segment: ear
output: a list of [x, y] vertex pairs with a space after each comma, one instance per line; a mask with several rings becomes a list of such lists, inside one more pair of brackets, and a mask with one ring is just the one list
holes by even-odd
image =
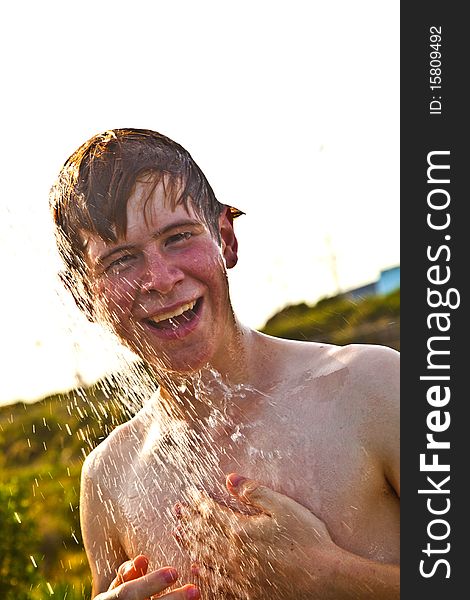
[[73, 275], [67, 268], [67, 270], [59, 272], [59, 278], [64, 286], [71, 294], [77, 306], [85, 315], [90, 322], [94, 322], [94, 313], [93, 306], [84, 282], [73, 276]]
[[222, 247], [222, 251], [225, 261], [227, 269], [233, 268], [237, 264], [238, 258], [238, 243], [235, 234], [233, 224], [233, 217], [229, 207], [225, 206], [219, 218], [219, 230], [221, 238]]

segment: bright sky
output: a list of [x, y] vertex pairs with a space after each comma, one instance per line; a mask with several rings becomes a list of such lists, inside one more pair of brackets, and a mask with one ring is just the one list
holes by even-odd
[[72, 302], [57, 290], [57, 264], [48, 209], [48, 191], [65, 159], [92, 134], [116, 127], [140, 127], [158, 130], [186, 146], [205, 173], [220, 201], [242, 208], [248, 215], [236, 221], [241, 260], [230, 276], [234, 308], [243, 322], [256, 328], [287, 303], [311, 302], [337, 291], [331, 257], [335, 255], [339, 287], [347, 289], [376, 279], [381, 269], [399, 264], [399, 2], [369, 0], [240, 1], [232, 3], [217, 0], [133, 1], [29, 2], [6, 3], [2, 9], [3, 30], [0, 47], [4, 61], [3, 76], [1, 165], [3, 169], [0, 209], [0, 240], [3, 260], [1, 306], [4, 340], [0, 402], [35, 398], [74, 386], [77, 372], [89, 383], [116, 365], [114, 345], [78, 314]]

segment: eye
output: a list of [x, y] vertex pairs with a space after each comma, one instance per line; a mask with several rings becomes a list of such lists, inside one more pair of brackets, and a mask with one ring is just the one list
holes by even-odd
[[185, 231], [185, 232], [178, 233], [170, 236], [166, 241], [166, 244], [177, 244], [188, 240], [193, 236], [192, 232]]
[[126, 268], [135, 259], [134, 255], [130, 254], [125, 254], [113, 261], [105, 268], [105, 272], [109, 274], [118, 274]]

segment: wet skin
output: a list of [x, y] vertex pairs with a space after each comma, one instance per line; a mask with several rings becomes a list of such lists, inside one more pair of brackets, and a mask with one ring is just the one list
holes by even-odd
[[[228, 287], [221, 248], [191, 207], [177, 206], [174, 211], [165, 205], [163, 187], [158, 185], [153, 196], [153, 201], [144, 208], [149, 183], [140, 183], [128, 204], [127, 236], [113, 244], [107, 244], [97, 236], [84, 234], [87, 246], [86, 256], [98, 313], [103, 320], [110, 322], [117, 335], [132, 349], [152, 363], [163, 363], [167, 369], [181, 373], [198, 369], [221, 354], [227, 341], [233, 333], [229, 327], [234, 321], [228, 295]], [[194, 301], [198, 302], [195, 315], [179, 328], [158, 329], [150, 319], [162, 316]], [[221, 218], [221, 230], [228, 226]], [[228, 247], [225, 254], [231, 254]]]
[[[240, 325], [231, 311], [225, 269], [236, 262], [233, 230], [225, 214], [220, 218], [221, 245], [191, 209], [178, 206], [174, 212], [165, 205], [162, 189], [157, 188], [145, 219], [142, 208], [146, 187], [143, 183], [129, 200], [127, 237], [111, 245], [93, 236], [87, 236], [87, 257], [98, 315], [110, 323], [126, 344], [166, 373], [166, 380], [201, 369], [201, 382], [210, 392], [210, 410], [205, 399], [181, 397], [177, 404], [164, 382], [158, 399], [154, 397], [134, 419], [119, 428], [91, 454], [84, 465], [81, 509], [84, 538], [94, 578], [94, 593], [106, 591], [122, 562], [141, 553], [147, 556], [152, 570], [168, 563], [177, 568], [183, 581], [198, 581], [206, 598], [231, 597], [220, 580], [207, 579], [207, 569], [214, 573], [214, 565], [202, 564], [198, 577], [191, 572], [192, 554], [210, 564], [210, 557], [199, 550], [209, 537], [223, 558], [226, 537], [189, 535], [183, 540], [172, 535], [182, 518], [171, 509], [181, 500], [187, 508], [183, 521], [187, 532], [203, 530], [197, 502], [187, 488], [202, 488], [210, 497], [231, 504], [224, 485], [225, 475], [235, 471], [297, 501], [311, 516], [314, 529], [326, 528], [325, 544], [304, 551], [308, 556], [296, 573], [279, 563], [279, 572], [252, 574], [251, 584], [259, 591], [250, 598], [273, 598], [273, 588], [262, 584], [269, 574], [271, 582], [291, 580], [292, 596], [279, 584], [285, 598], [308, 592], [308, 597], [347, 598], [349, 591], [326, 587], [304, 591], [309, 565], [314, 578], [316, 569], [331, 570], [339, 582], [337, 563], [343, 563], [357, 597], [397, 598], [397, 565], [399, 557], [398, 395], [397, 354], [382, 347], [350, 346], [342, 348], [319, 344], [286, 341], [265, 336]], [[226, 387], [212, 383], [207, 363], [235, 390], [227, 407], [224, 398]], [[152, 323], [198, 300], [193, 309], [170, 323]], [[214, 409], [223, 408], [225, 418], [211, 426], [209, 437], [201, 436]], [[236, 558], [230, 557], [231, 579], [241, 577]], [[293, 524], [288, 535], [299, 535]], [[374, 587], [378, 581], [386, 581], [385, 587]]]

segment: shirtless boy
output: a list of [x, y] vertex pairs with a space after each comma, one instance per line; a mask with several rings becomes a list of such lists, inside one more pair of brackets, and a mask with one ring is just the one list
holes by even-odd
[[[93, 577], [93, 596], [100, 600], [127, 599], [143, 600], [155, 595], [170, 600], [188, 598], [268, 599], [395, 599], [399, 597], [399, 544], [398, 353], [380, 346], [353, 345], [344, 347], [275, 339], [241, 325], [231, 308], [226, 271], [237, 263], [237, 243], [232, 222], [237, 210], [218, 203], [206, 179], [187, 152], [168, 138], [147, 130], [115, 130], [93, 137], [74, 153], [63, 168], [51, 196], [59, 246], [66, 266], [63, 279], [88, 317], [111, 327], [121, 340], [152, 367], [159, 389], [132, 420], [117, 428], [85, 461], [82, 474], [81, 509], [83, 537]], [[256, 302], [256, 289], [248, 291]]]

